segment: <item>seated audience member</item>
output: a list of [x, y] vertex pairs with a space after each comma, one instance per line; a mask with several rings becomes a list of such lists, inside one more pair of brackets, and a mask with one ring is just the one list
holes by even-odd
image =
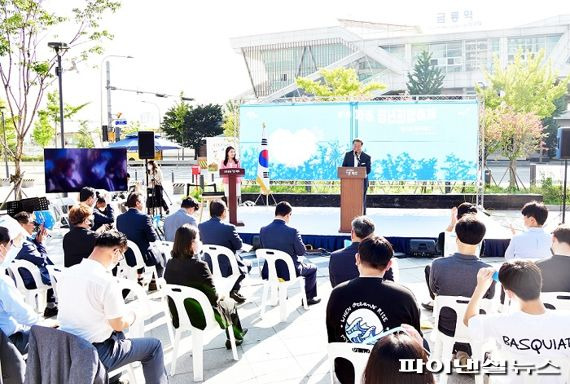
[[[438, 237], [438, 242], [443, 251], [443, 256], [451, 256], [457, 252], [457, 246], [455, 228], [455, 224], [464, 216], [468, 214], [477, 215], [477, 209], [472, 203], [465, 202], [456, 207], [451, 208], [451, 219], [447, 228]], [[427, 264], [424, 270], [425, 279], [427, 284], [431, 299], [428, 303], [422, 303], [422, 306], [428, 310], [433, 310], [433, 300], [436, 298], [431, 290], [429, 280], [431, 268], [431, 264]], [[480, 248], [478, 245], [477, 254], [480, 255]]]
[[[125, 234], [129, 240], [133, 241], [138, 247], [147, 266], [155, 266], [159, 277], [162, 277], [165, 263], [164, 257], [159, 250], [151, 245], [151, 243], [157, 241], [158, 237], [153, 226], [151, 217], [143, 212], [145, 208], [143, 195], [139, 193], [132, 193], [128, 198], [126, 204], [128, 211], [118, 216], [116, 225], [117, 230]], [[128, 265], [135, 266], [135, 259], [132, 251], [129, 248], [125, 254]], [[156, 282], [152, 281], [149, 286], [149, 290], [156, 290]]]
[[[374, 233], [375, 227], [373, 221], [369, 218], [365, 216], [361, 216], [354, 218], [351, 224], [351, 237], [352, 243], [348, 246], [342, 249], [333, 252], [330, 257], [329, 268], [329, 278], [333, 288], [345, 281], [358, 277], [359, 273], [355, 263], [355, 258], [360, 242]], [[385, 272], [384, 278], [388, 280], [394, 280], [392, 268]]]
[[[14, 217], [29, 235], [23, 242], [22, 247], [15, 259], [26, 260], [37, 266], [40, 272], [43, 284], [51, 285], [49, 273], [46, 267], [48, 265], [53, 265], [53, 263], [49, 258], [43, 242], [48, 233], [46, 229], [42, 224], [35, 237], [31, 237], [36, 226], [33, 215], [27, 212], [19, 212]], [[54, 294], [53, 289], [47, 289], [47, 305], [44, 312], [44, 317], [51, 317], [57, 315], [58, 311]], [[37, 288], [34, 280], [31, 274], [27, 271], [21, 269], [21, 274], [25, 287], [29, 289], [33, 289]]]
[[83, 187], [80, 191], [79, 198], [79, 202], [88, 206], [92, 208], [95, 206], [97, 197], [96, 196], [96, 191], [94, 188], [90, 187]]
[[141, 361], [145, 382], [150, 383], [168, 383], [164, 365], [162, 347], [160, 341], [154, 338], [125, 338], [123, 331], [133, 324], [136, 319], [136, 312], [127, 312], [117, 280], [109, 272], [122, 259], [127, 246], [127, 237], [115, 230], [101, 233], [97, 238], [94, 249], [90, 256], [79, 264], [67, 269], [58, 285], [60, 308], [58, 319], [60, 323], [60, 329], [88, 340], [97, 350], [100, 360], [108, 371], [112, 370], [136, 361]]
[[426, 369], [421, 373], [411, 372], [401, 372], [401, 365], [400, 360], [405, 359], [422, 360], [425, 364], [428, 360], [428, 355], [423, 346], [423, 340], [419, 334], [412, 327], [406, 327], [404, 331], [397, 332], [385, 335], [377, 341], [369, 356], [363, 377], [363, 384], [390, 384], [394, 383], [403, 384], [435, 384], [434, 378], [432, 373]]
[[[533, 261], [525, 260], [507, 261], [499, 268], [498, 277], [507, 295], [511, 300], [511, 304], [520, 305], [520, 311], [514, 311], [510, 313], [492, 314], [483, 315], [479, 314], [480, 302], [493, 282], [494, 268], [486, 268], [479, 270], [477, 277], [477, 286], [469, 303], [464, 316], [464, 323], [468, 326], [471, 337], [482, 342], [490, 339], [495, 340], [502, 350], [510, 354], [508, 364], [512, 367], [513, 360], [522, 363], [531, 363], [539, 366], [546, 360], [566, 359], [570, 358], [570, 349], [567, 344], [570, 337], [570, 312], [566, 311], [547, 310], [540, 299], [542, 280], [540, 270]], [[509, 374], [510, 383], [521, 383], [521, 377]], [[553, 381], [562, 383], [566, 381]]]
[[[429, 283], [430, 290], [433, 295], [471, 297], [477, 284], [477, 274], [479, 270], [491, 266], [479, 259], [477, 255], [477, 249], [485, 234], [486, 226], [473, 215], [465, 215], [455, 224], [456, 240], [458, 252], [451, 256], [437, 259], [432, 262]], [[456, 315], [454, 311], [448, 308], [444, 308], [440, 311], [438, 327], [441, 332], [448, 336], [453, 336], [455, 333]], [[490, 298], [494, 296], [495, 288], [493, 283], [484, 298]]]
[[[244, 279], [250, 265], [240, 257], [236, 252], [242, 248], [243, 243], [233, 224], [223, 222], [228, 217], [228, 210], [226, 204], [220, 200], [211, 201], [209, 208], [211, 218], [207, 221], [199, 224], [200, 237], [204, 244], [224, 246], [234, 253], [239, 268], [240, 276], [231, 290], [230, 297], [239, 303], [243, 303], [246, 299], [239, 292], [242, 280]], [[230, 262], [225, 258], [220, 258], [220, 269], [223, 277], [228, 276], [232, 273]], [[206, 251], [204, 259], [211, 268], [212, 260]]]
[[111, 205], [107, 203], [105, 196], [99, 196], [96, 200], [95, 207], [93, 211], [93, 215], [94, 217], [92, 229], [95, 231], [104, 226], [107, 226], [106, 230], [111, 228], [115, 220], [114, 215], [114, 211]]
[[[524, 205], [521, 211], [523, 218], [524, 224], [528, 231], [517, 234], [513, 236], [508, 247], [505, 252], [505, 259], [544, 259], [552, 256], [551, 248], [552, 240], [551, 235], [544, 231], [543, 226], [547, 219], [548, 215], [548, 210], [543, 203], [533, 201]], [[515, 234], [514, 228], [512, 233]]]
[[[275, 217], [274, 221], [260, 230], [260, 238], [261, 248], [279, 250], [284, 252], [291, 256], [297, 275], [305, 277], [305, 289], [308, 305], [318, 304], [321, 300], [317, 295], [317, 267], [311, 263], [299, 261], [299, 257], [305, 254], [306, 248], [298, 231], [294, 228], [288, 226], [292, 213], [292, 206], [287, 202], [282, 201], [277, 204], [275, 210]], [[289, 280], [289, 273], [286, 264], [277, 260], [276, 267], [278, 277]], [[268, 276], [267, 264], [265, 261], [262, 271], [262, 278], [267, 280]]]
[[552, 234], [552, 250], [554, 254], [551, 258], [535, 262], [540, 269], [543, 280], [542, 292], [570, 292], [570, 225], [562, 224], [555, 229]]
[[[360, 243], [355, 259], [360, 274], [357, 278], [343, 283], [334, 288], [331, 293], [326, 310], [326, 324], [329, 343], [338, 342], [364, 343], [371, 345], [376, 343], [380, 334], [384, 331], [398, 327], [402, 324], [409, 324], [421, 334], [420, 325], [420, 312], [413, 293], [407, 288], [397, 283], [383, 279], [385, 271], [390, 268], [393, 251], [392, 247], [387, 240], [379, 236], [371, 236]], [[338, 359], [335, 365], [335, 372], [341, 383], [353, 383], [354, 370], [350, 364]]]
[[70, 267], [79, 263], [90, 255], [95, 245], [96, 233], [91, 229], [92, 223], [92, 210], [87, 204], [79, 204], [70, 209], [68, 216], [71, 226], [70, 231], [64, 235], [63, 239], [64, 261], [64, 267]]
[[[214, 310], [215, 317], [221, 327], [226, 329], [226, 347], [230, 350], [231, 346], [227, 329], [228, 325], [225, 314], [231, 319], [232, 326], [237, 346], [242, 343], [247, 330], [242, 328], [234, 301], [227, 298], [220, 298], [217, 294], [212, 275], [206, 263], [198, 258], [201, 244], [197, 228], [184, 223], [176, 232], [172, 253], [172, 257], [167, 264], [164, 277], [167, 283], [188, 286], [202, 291], [207, 297]], [[204, 329], [206, 324], [201, 310], [194, 300], [186, 300], [185, 306], [192, 323], [197, 329]], [[175, 304], [169, 299], [169, 305], [173, 314], [173, 325], [178, 326], [178, 317], [173, 309]]]
[[[36, 313], [25, 301], [19, 290], [15, 287], [14, 283], [11, 279], [5, 272], [5, 268], [14, 259], [18, 252], [18, 248], [13, 244], [14, 240], [10, 235], [8, 229], [4, 227], [0, 227], [0, 329], [5, 334], [18, 350], [22, 354], [27, 353], [28, 347], [29, 331], [29, 327], [37, 323], [39, 319]], [[8, 367], [2, 366], [2, 372]]]
[[195, 219], [192, 215], [199, 209], [199, 204], [193, 197], [189, 196], [183, 199], [181, 203], [181, 208], [177, 211], [170, 215], [165, 218], [163, 228], [166, 241], [174, 241], [175, 234], [178, 228], [184, 224], [188, 224], [193, 226], [197, 226], [197, 223]]

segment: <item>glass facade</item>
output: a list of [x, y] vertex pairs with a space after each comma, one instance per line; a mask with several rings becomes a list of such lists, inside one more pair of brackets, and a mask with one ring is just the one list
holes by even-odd
[[349, 67], [353, 68], [357, 71], [358, 77], [361, 82], [365, 82], [376, 76], [385, 70], [387, 68], [376, 61], [366, 56], [350, 64]]
[[537, 53], [544, 48], [546, 56], [550, 55], [554, 47], [558, 42], [561, 35], [546, 35], [544, 36], [520, 37], [508, 38], [508, 62], [512, 63], [518, 50], [522, 50], [522, 59], [526, 58], [528, 54], [533, 54]]
[[476, 40], [467, 40], [464, 42], [465, 46], [465, 71], [472, 71], [491, 70], [494, 58], [494, 57], [499, 55], [499, 39], [478, 39]]
[[257, 97], [269, 95], [295, 82], [296, 77], [308, 75], [335, 62], [340, 60], [357, 50], [339, 39], [334, 39], [280, 44], [264, 46], [248, 47], [242, 49], [254, 87], [255, 93]]
[[426, 50], [432, 54], [431, 62], [438, 67], [441, 68], [443, 73], [456, 72], [462, 71], [464, 61], [463, 54], [463, 41], [450, 41], [448, 42], [441, 42], [429, 44], [416, 44], [412, 46], [412, 52], [413, 62], [415, 63], [419, 55], [422, 51]]

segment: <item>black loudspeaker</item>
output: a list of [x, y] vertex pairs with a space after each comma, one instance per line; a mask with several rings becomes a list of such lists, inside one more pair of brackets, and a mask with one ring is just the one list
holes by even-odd
[[150, 131], [138, 131], [138, 154], [140, 159], [154, 159], [155, 155], [154, 132]]
[[566, 160], [570, 159], [570, 127], [559, 127], [557, 134], [557, 142], [556, 159], [562, 159]]
[[103, 125], [102, 128], [102, 141], [104, 142], [108, 142], [109, 140], [108, 130], [108, 126], [107, 125]]

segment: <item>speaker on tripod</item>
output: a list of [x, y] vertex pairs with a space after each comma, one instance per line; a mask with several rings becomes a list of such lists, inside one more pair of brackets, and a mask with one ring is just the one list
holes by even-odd
[[567, 194], [566, 195], [567, 184], [567, 163], [570, 158], [570, 127], [559, 127], [557, 134], [557, 143], [556, 158], [564, 161], [564, 170], [563, 193], [563, 202], [562, 219], [562, 223], [565, 223], [566, 200]]
[[150, 131], [138, 131], [138, 154], [140, 159], [144, 159], [146, 160], [150, 159], [154, 159], [155, 153], [154, 132]]

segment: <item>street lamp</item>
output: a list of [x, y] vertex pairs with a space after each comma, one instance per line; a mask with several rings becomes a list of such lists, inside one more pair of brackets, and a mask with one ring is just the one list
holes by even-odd
[[4, 147], [3, 151], [6, 170], [6, 178], [10, 179], [9, 178], [9, 170], [7, 156], [8, 146], [6, 136], [5, 118], [4, 113], [4, 106], [0, 106], [1, 117], [2, 129], [3, 131]]
[[105, 89], [107, 90], [107, 110], [108, 114], [107, 119], [108, 127], [106, 128], [110, 131], [112, 123], [111, 100], [111, 92], [112, 88], [110, 84], [110, 65], [108, 59], [113, 57], [131, 59], [135, 57], [128, 55], [119, 55], [111, 54], [113, 55], [108, 55], [103, 58], [100, 65], [100, 80], [99, 84], [100, 96], [100, 117], [101, 127], [103, 127], [104, 118], [103, 113], [103, 89], [102, 85], [103, 81], [103, 63], [107, 62], [106, 63], [106, 73], [107, 73]]
[[64, 115], [63, 104], [62, 83], [63, 67], [62, 69], [61, 56], [62, 52], [69, 48], [67, 43], [61, 42], [49, 42], [47, 46], [55, 50], [57, 56], [58, 64], [56, 68], [56, 73], [58, 77], [59, 83], [59, 102], [61, 134], [61, 146], [63, 149], [65, 145], [64, 134]]
[[150, 104], [155, 106], [157, 110], [158, 116], [158, 130], [160, 130], [161, 120], [161, 112], [159, 107], [157, 103], [151, 102], [152, 101], [141, 100], [142, 103]]

